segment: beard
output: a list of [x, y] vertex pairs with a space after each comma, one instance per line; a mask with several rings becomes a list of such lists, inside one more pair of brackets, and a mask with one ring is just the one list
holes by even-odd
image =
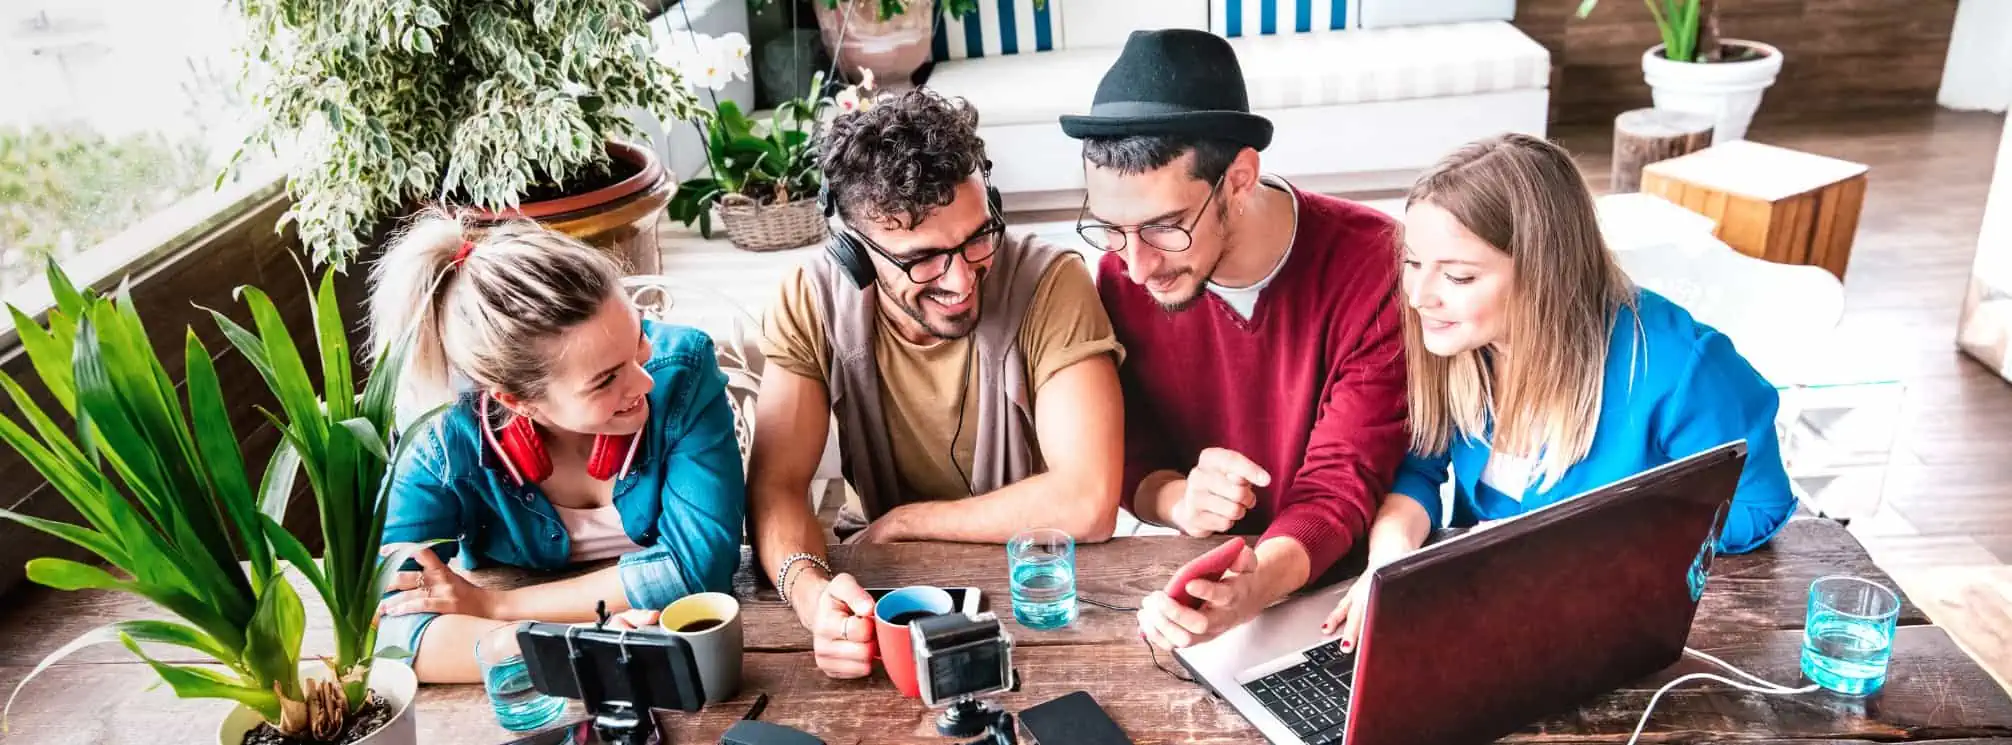
[[1217, 211], [1217, 230], [1218, 248], [1215, 258], [1204, 268], [1189, 267], [1160, 274], [1169, 278], [1184, 275], [1198, 275], [1202, 277], [1185, 296], [1166, 298], [1154, 297], [1155, 301], [1163, 311], [1170, 314], [1183, 312], [1190, 309], [1203, 297], [1207, 284], [1213, 281], [1213, 277], [1227, 249], [1233, 242], [1233, 233], [1228, 223], [1227, 211], [1219, 204]]
[[934, 288], [925, 289], [911, 298], [893, 293], [883, 284], [882, 291], [895, 299], [895, 305], [913, 320], [928, 334], [941, 340], [954, 340], [966, 337], [974, 330], [983, 308], [981, 287], [985, 278], [985, 271], [979, 271], [973, 283], [973, 307], [961, 313], [934, 317], [921, 306], [925, 299], [942, 300], [955, 297], [956, 293]]

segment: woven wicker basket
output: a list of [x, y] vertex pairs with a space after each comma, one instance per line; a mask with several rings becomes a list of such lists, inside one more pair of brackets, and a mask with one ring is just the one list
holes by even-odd
[[827, 237], [828, 224], [825, 216], [815, 200], [803, 199], [776, 204], [763, 205], [744, 195], [730, 194], [722, 198], [718, 206], [719, 216], [731, 243], [742, 250], [761, 252], [794, 248], [821, 242]]

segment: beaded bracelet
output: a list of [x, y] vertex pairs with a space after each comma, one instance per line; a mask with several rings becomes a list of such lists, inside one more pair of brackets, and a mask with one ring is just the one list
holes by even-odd
[[813, 554], [805, 552], [800, 552], [786, 557], [777, 571], [776, 585], [786, 605], [794, 606], [789, 592], [790, 586], [796, 576], [790, 572], [799, 562], [807, 561], [824, 570], [829, 575], [833, 573], [827, 562]]

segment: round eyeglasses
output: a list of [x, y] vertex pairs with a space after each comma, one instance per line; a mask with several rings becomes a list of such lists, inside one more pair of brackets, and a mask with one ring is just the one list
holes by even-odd
[[1176, 253], [1189, 249], [1193, 243], [1193, 231], [1199, 224], [1220, 188], [1226, 172], [1212, 184], [1208, 193], [1188, 225], [1168, 224], [1148, 224], [1130, 228], [1099, 222], [1087, 222], [1087, 193], [1075, 230], [1091, 246], [1105, 252], [1116, 252], [1125, 250], [1129, 244], [1129, 234], [1136, 233], [1139, 240], [1163, 252]]

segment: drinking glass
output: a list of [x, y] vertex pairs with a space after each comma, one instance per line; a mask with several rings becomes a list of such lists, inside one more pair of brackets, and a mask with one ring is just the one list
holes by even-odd
[[557, 720], [565, 711], [565, 699], [545, 695], [534, 688], [517, 639], [521, 624], [511, 623], [496, 627], [478, 638], [475, 653], [486, 691], [500, 725], [513, 732], [524, 732], [542, 728]]
[[1804, 675], [1813, 683], [1844, 695], [1864, 696], [1879, 691], [1887, 676], [1900, 601], [1895, 592], [1877, 583], [1854, 576], [1828, 576], [1817, 579], [1811, 584], [1801, 664]]
[[1016, 620], [1025, 627], [1037, 630], [1051, 630], [1068, 626], [1077, 616], [1074, 543], [1070, 535], [1060, 530], [1043, 528], [1022, 532], [1012, 537], [1007, 546], [1013, 608]]

